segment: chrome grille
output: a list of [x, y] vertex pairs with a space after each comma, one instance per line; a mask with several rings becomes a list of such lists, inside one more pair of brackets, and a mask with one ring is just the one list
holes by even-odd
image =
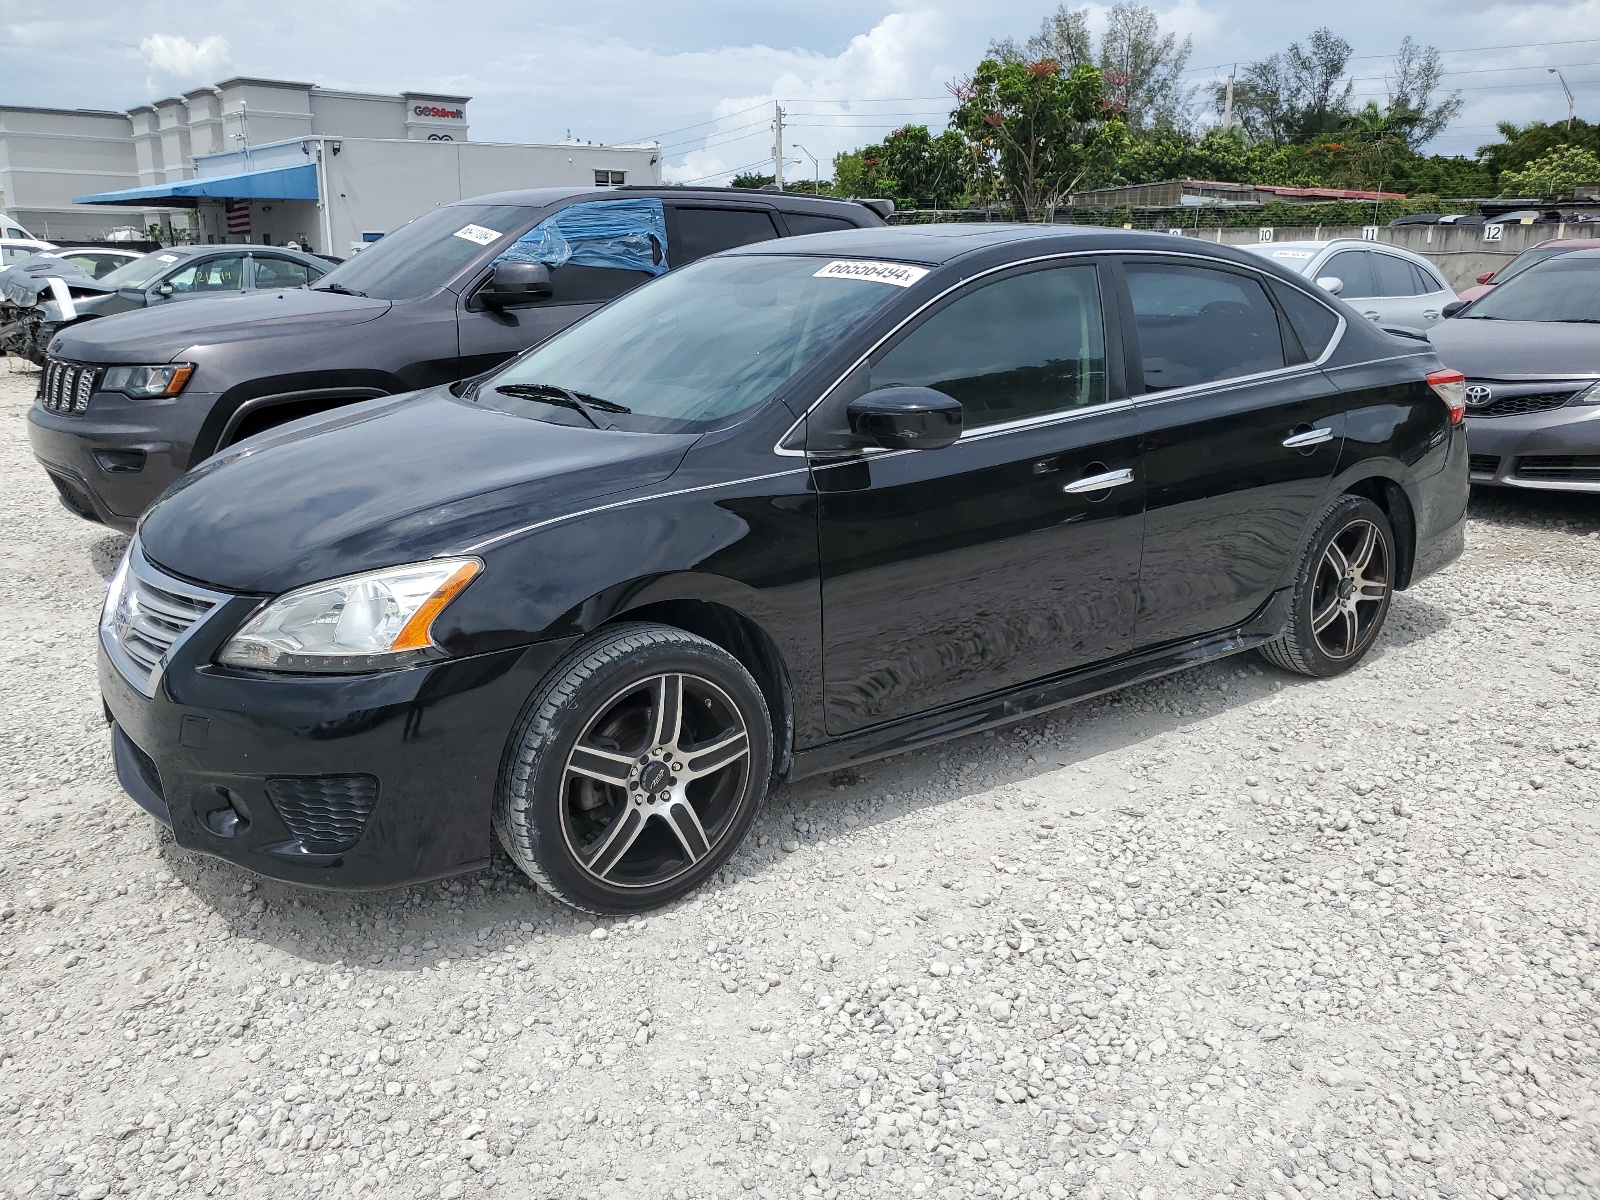
[[134, 541], [110, 586], [101, 618], [102, 643], [121, 675], [144, 694], [152, 697], [171, 653], [226, 596], [170, 577], [151, 564], [143, 555], [138, 542]]
[[38, 398], [41, 406], [47, 410], [65, 415], [84, 414], [104, 370], [92, 364], [80, 364], [49, 357], [41, 376]]

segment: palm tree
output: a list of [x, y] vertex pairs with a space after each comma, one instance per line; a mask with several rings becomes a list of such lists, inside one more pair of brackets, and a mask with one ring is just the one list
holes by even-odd
[[1409, 151], [1409, 136], [1422, 120], [1422, 116], [1404, 104], [1395, 104], [1384, 110], [1370, 100], [1366, 105], [1347, 116], [1340, 124], [1346, 138], [1358, 150], [1354, 157], [1360, 170], [1369, 180], [1376, 179], [1376, 190], [1382, 190], [1383, 182], [1395, 157]]

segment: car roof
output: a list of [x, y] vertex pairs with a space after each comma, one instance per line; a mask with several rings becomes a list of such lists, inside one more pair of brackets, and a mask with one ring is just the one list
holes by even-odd
[[882, 226], [827, 232], [747, 245], [723, 253], [727, 255], [764, 254], [834, 255], [900, 261], [937, 266], [972, 253], [1012, 245], [1038, 243], [1040, 252], [1137, 250], [1199, 253], [1221, 260], [1259, 265], [1252, 259], [1244, 259], [1238, 248], [1187, 237], [1180, 240], [1169, 234], [1094, 226], [995, 223]]
[[630, 185], [619, 187], [555, 187], [517, 190], [486, 194], [452, 202], [452, 206], [495, 204], [540, 208], [579, 198], [599, 200], [653, 197], [664, 199], [705, 199], [709, 200], [746, 199], [774, 203], [783, 208], [800, 209], [836, 210], [843, 207], [859, 210], [868, 206], [860, 200], [815, 196], [803, 193], [717, 187], [696, 188], [664, 184], [660, 185]]

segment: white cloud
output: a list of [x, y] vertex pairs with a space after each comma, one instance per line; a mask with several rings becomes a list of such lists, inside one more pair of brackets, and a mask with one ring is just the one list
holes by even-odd
[[231, 47], [224, 37], [217, 35], [206, 36], [197, 43], [177, 35], [157, 33], [143, 38], [139, 45], [140, 57], [158, 73], [185, 80], [212, 80], [212, 73], [231, 60]]

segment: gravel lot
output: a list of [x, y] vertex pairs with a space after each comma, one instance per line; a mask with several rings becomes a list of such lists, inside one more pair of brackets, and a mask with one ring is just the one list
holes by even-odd
[[1367, 665], [1332, 683], [1293, 679], [1242, 657], [986, 735], [778, 791], [745, 850], [713, 888], [649, 919], [594, 923], [548, 901], [498, 856], [493, 870], [440, 885], [359, 897], [291, 889], [177, 849], [115, 786], [93, 671], [95, 611], [123, 540], [62, 511], [28, 453], [23, 420], [37, 376], [12, 359], [0, 366], [0, 624], [9, 631], [0, 668], [0, 1186], [19, 1196], [1001, 1197], [1006, 1198], [1600, 1196], [1600, 881], [1593, 864], [1600, 833], [1600, 501], [1516, 496], [1477, 501], [1465, 561], [1400, 598]]

